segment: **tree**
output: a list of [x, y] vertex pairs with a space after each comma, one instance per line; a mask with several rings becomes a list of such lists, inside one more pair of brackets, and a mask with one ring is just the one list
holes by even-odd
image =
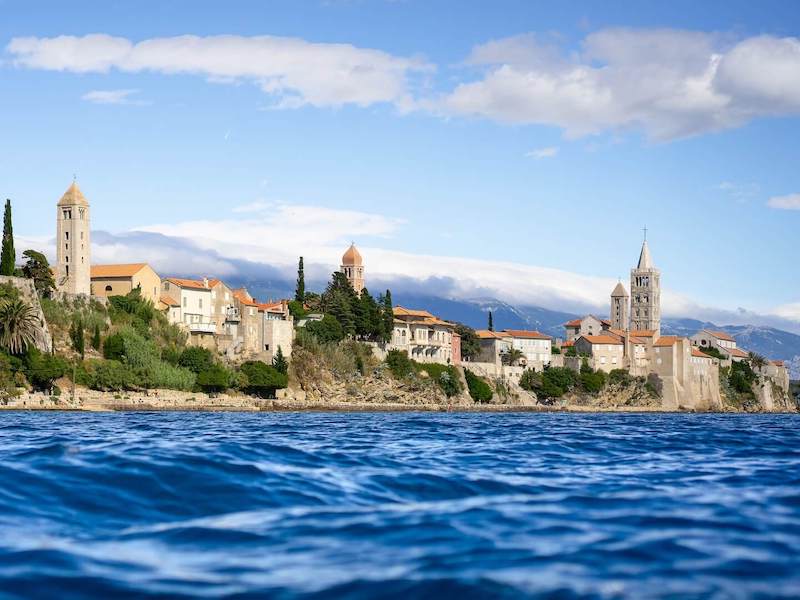
[[311, 321], [305, 326], [306, 331], [316, 337], [319, 342], [325, 343], [338, 342], [344, 339], [345, 335], [343, 328], [337, 319], [329, 315], [325, 315], [320, 321]]
[[264, 398], [273, 398], [277, 389], [285, 388], [288, 384], [288, 379], [286, 375], [278, 372], [275, 368], [260, 361], [249, 361], [242, 364], [241, 370], [247, 378], [245, 390], [249, 394]]
[[469, 361], [475, 359], [480, 353], [480, 341], [474, 329], [460, 323], [455, 323], [455, 331], [461, 338], [461, 355], [463, 359]]
[[197, 384], [205, 393], [218, 393], [223, 391], [230, 387], [232, 379], [232, 375], [224, 366], [217, 364], [213, 364], [207, 369], [199, 373], [197, 377]]
[[123, 336], [119, 331], [109, 336], [107, 336], [103, 343], [103, 355], [105, 359], [110, 360], [121, 361], [125, 353], [124, 342]]
[[301, 303], [303, 303], [305, 299], [305, 292], [304, 269], [304, 260], [302, 256], [299, 259], [297, 280], [295, 296], [295, 300]]
[[493, 392], [490, 386], [481, 378], [468, 369], [464, 369], [464, 373], [470, 395], [475, 402], [483, 403], [490, 402], [493, 397]]
[[179, 367], [184, 367], [197, 374], [210, 369], [213, 364], [213, 356], [210, 350], [196, 346], [189, 346], [182, 353], [178, 363]]
[[25, 356], [25, 368], [27, 378], [36, 389], [44, 391], [48, 391], [52, 389], [54, 381], [67, 373], [68, 366], [65, 360], [61, 357], [49, 354], [44, 354], [40, 352], [35, 348], [31, 347]]
[[282, 349], [279, 345], [272, 362], [273, 367], [280, 373], [284, 375], [288, 374], [288, 362], [283, 353]]
[[501, 353], [501, 362], [506, 365], [512, 366], [519, 362], [524, 356], [521, 350], [517, 348], [511, 347], [505, 352]]
[[748, 360], [751, 366], [755, 371], [759, 371], [764, 368], [767, 364], [767, 359], [763, 356], [754, 352], [749, 352], [748, 356]]
[[73, 322], [69, 333], [73, 348], [83, 359], [85, 355], [85, 332], [82, 317], [78, 316]]
[[34, 345], [37, 333], [41, 325], [36, 313], [32, 307], [19, 299], [0, 301], [0, 345], [12, 355], [18, 355], [24, 353], [29, 347]]
[[343, 273], [339, 272], [333, 272], [331, 280], [322, 296], [322, 308], [325, 313], [335, 318], [340, 324], [346, 336], [355, 336], [357, 332], [357, 313], [360, 313], [360, 305], [358, 296]]
[[5, 206], [2, 246], [2, 252], [0, 255], [0, 275], [7, 276], [14, 276], [16, 258], [14, 246], [11, 201], [7, 198]]
[[382, 341], [387, 343], [391, 340], [394, 329], [394, 316], [391, 291], [388, 288], [383, 296], [381, 316], [383, 323], [382, 334], [383, 338]]
[[371, 295], [366, 287], [362, 291], [359, 301], [360, 309], [357, 314], [360, 321], [359, 326], [359, 335], [363, 338], [372, 341], [382, 341], [383, 337], [383, 321], [381, 317], [379, 306]]
[[99, 324], [95, 324], [95, 326], [91, 343], [93, 350], [99, 351], [101, 347], [101, 335], [100, 328]]
[[494, 331], [493, 315], [492, 311], [489, 311], [488, 316], [488, 330], [490, 331]]
[[44, 254], [34, 250], [30, 249], [23, 252], [23, 255], [27, 260], [22, 268], [23, 276], [32, 280], [39, 296], [45, 298], [50, 298], [56, 289], [55, 280], [48, 261]]

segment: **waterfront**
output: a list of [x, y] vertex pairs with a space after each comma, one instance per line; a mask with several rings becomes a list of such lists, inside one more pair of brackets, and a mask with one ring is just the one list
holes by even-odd
[[794, 415], [313, 413], [126, 413], [5, 412], [0, 425], [0, 591], [12, 597], [237, 596], [507, 596], [547, 594], [608, 597], [711, 596], [794, 596], [800, 584], [800, 417]]

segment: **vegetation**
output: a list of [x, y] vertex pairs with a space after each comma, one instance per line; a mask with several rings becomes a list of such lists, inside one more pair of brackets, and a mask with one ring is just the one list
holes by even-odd
[[386, 363], [394, 377], [398, 379], [401, 379], [406, 377], [415, 371], [414, 362], [410, 359], [405, 351], [397, 350], [390, 350], [387, 354]]
[[2, 251], [0, 254], [0, 275], [7, 276], [13, 276], [15, 272], [16, 255], [14, 245], [12, 218], [11, 201], [7, 199], [5, 205], [2, 244]]
[[80, 355], [81, 359], [83, 359], [85, 355], [85, 332], [82, 318], [78, 315], [73, 321], [73, 323], [70, 329], [70, 337], [72, 344], [72, 346], [76, 353]]
[[345, 333], [339, 321], [333, 315], [326, 315], [319, 321], [312, 321], [306, 324], [305, 329], [307, 333], [317, 338], [320, 343], [333, 343], [338, 342], [344, 339]]
[[468, 369], [464, 368], [464, 373], [469, 393], [474, 401], [480, 403], [487, 403], [491, 401], [493, 397], [493, 393], [491, 388], [488, 383]]
[[220, 364], [214, 364], [197, 374], [197, 384], [204, 392], [212, 394], [219, 393], [233, 386], [233, 373]]
[[487, 326], [488, 330], [494, 332], [493, 314], [491, 310], [490, 310], [488, 314], [488, 322]]
[[577, 388], [582, 383], [581, 375], [571, 369], [563, 367], [551, 367], [538, 374], [531, 369], [526, 370], [523, 374], [520, 380], [520, 386], [524, 389], [535, 393], [540, 400], [546, 401], [556, 399]]
[[277, 351], [274, 357], [272, 362], [272, 366], [280, 373], [284, 375], [288, 375], [289, 364], [283, 353], [282, 348], [278, 345]]
[[727, 358], [718, 348], [714, 347], [710, 347], [700, 346], [699, 349], [702, 352], [707, 355], [718, 359], [721, 361]]
[[423, 372], [427, 374], [430, 379], [436, 383], [448, 398], [460, 394], [463, 390], [457, 369], [453, 366], [434, 363], [417, 363], [414, 361], [409, 361], [415, 371], [419, 373]]
[[461, 338], [461, 354], [463, 359], [467, 361], [471, 361], [478, 357], [480, 353], [480, 341], [474, 329], [460, 323], [455, 323], [455, 331]]
[[48, 260], [42, 253], [30, 249], [23, 252], [26, 261], [22, 268], [22, 274], [25, 278], [32, 279], [36, 290], [40, 298], [51, 298], [55, 290], [55, 281]]
[[506, 365], [512, 366], [517, 364], [520, 360], [524, 358], [524, 354], [521, 350], [517, 348], [511, 347], [505, 352], [501, 353], [501, 362]]
[[555, 346], [551, 346], [551, 354], [554, 355], [560, 355], [561, 353], [561, 349]]
[[35, 343], [36, 334], [40, 326], [36, 313], [30, 305], [18, 298], [5, 298], [0, 301], [0, 346], [12, 355], [22, 354]]
[[300, 303], [301, 307], [305, 299], [305, 291], [304, 268], [304, 261], [302, 255], [299, 259], [297, 279], [296, 286], [295, 297], [295, 301]]
[[288, 379], [286, 375], [278, 372], [275, 368], [260, 361], [248, 361], [241, 366], [241, 372], [246, 378], [243, 384], [245, 391], [250, 394], [263, 398], [274, 398], [277, 389], [285, 388], [288, 384]]

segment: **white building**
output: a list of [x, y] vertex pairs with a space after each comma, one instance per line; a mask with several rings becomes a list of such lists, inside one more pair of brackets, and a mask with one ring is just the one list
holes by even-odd
[[690, 338], [693, 345], [699, 348], [714, 348], [721, 352], [722, 355], [731, 360], [736, 361], [746, 360], [749, 356], [747, 352], [738, 348], [737, 343], [734, 337], [722, 331], [705, 330], [704, 329], [694, 335]]
[[176, 278], [167, 278], [162, 281], [162, 304], [169, 306], [168, 316], [172, 323], [178, 324], [184, 328], [191, 334], [190, 342], [199, 345], [213, 345], [213, 337], [217, 330], [217, 324], [213, 317], [213, 306], [211, 289], [207, 279], [201, 281]]
[[456, 356], [453, 349], [454, 325], [438, 318], [425, 310], [412, 310], [398, 306], [393, 309], [394, 315], [394, 326], [392, 338], [388, 349], [405, 351], [411, 359], [425, 363], [456, 364], [460, 363], [460, 349], [456, 349]]
[[505, 335], [510, 337], [512, 341], [512, 347], [521, 351], [525, 358], [525, 361], [528, 367], [541, 370], [546, 366], [550, 364], [552, 356], [552, 338], [537, 331], [517, 330], [506, 330], [501, 331], [501, 335]]

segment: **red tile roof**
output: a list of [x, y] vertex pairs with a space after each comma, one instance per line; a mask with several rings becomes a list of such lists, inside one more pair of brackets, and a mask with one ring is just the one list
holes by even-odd
[[633, 330], [629, 332], [631, 336], [642, 338], [649, 338], [654, 337], [656, 332], [653, 330]]
[[564, 324], [565, 327], [580, 327], [582, 322], [582, 319], [574, 319]]
[[167, 295], [162, 295], [160, 299], [161, 303], [165, 304], [167, 306], [180, 306], [178, 302], [176, 301], [171, 297]]
[[677, 336], [660, 336], [654, 344], [655, 347], [670, 347], [677, 343], [679, 339]]
[[505, 329], [501, 332], [516, 338], [533, 339], [551, 340], [551, 337], [537, 331], [521, 330], [513, 330]]
[[714, 358], [704, 353], [697, 348], [696, 347], [692, 347], [692, 356], [694, 357], [712, 359]]
[[731, 335], [727, 333], [722, 331], [705, 330], [709, 333], [718, 339], [726, 341], [735, 342], [736, 340]]
[[165, 281], [168, 281], [178, 286], [183, 288], [204, 290], [209, 288], [206, 287], [202, 281], [192, 280], [188, 279], [174, 278], [166, 278]]
[[738, 348], [724, 348], [724, 347], [720, 350], [738, 358], [748, 358], [750, 354]]
[[622, 341], [614, 337], [606, 335], [588, 335], [580, 337], [585, 340], [592, 344], [624, 345]]
[[436, 318], [432, 314], [427, 311], [423, 310], [419, 310], [407, 309], [401, 306], [397, 306], [393, 308], [393, 313], [395, 317], [410, 316], [415, 317], [432, 318]]
[[145, 263], [134, 263], [132, 264], [118, 264], [96, 265], [92, 265], [90, 271], [90, 278], [111, 278], [132, 277], [149, 265]]

